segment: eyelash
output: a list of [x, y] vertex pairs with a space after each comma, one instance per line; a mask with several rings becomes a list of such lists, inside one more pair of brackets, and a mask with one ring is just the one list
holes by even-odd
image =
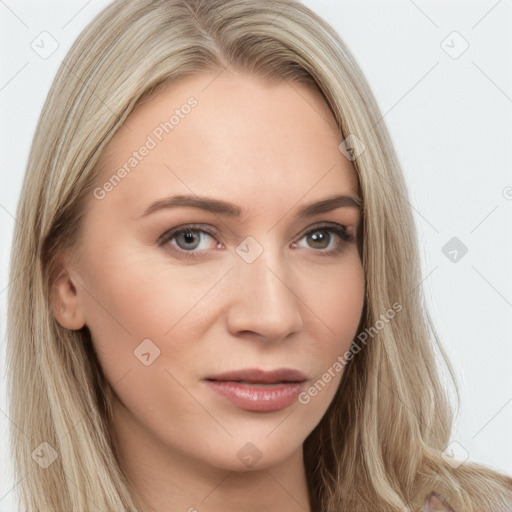
[[[355, 242], [355, 237], [348, 232], [346, 227], [340, 224], [330, 223], [322, 223], [315, 226], [303, 234], [299, 239], [300, 240], [305, 237], [319, 231], [325, 231], [336, 234], [341, 239], [340, 246], [334, 249], [326, 250], [318, 250], [312, 249], [319, 254], [316, 254], [321, 257], [335, 256], [343, 250], [343, 246], [347, 243], [351, 243]], [[215, 239], [216, 234], [203, 226], [190, 225], [174, 228], [161, 235], [157, 242], [160, 247], [162, 247], [179, 235], [185, 233], [206, 233]], [[204, 251], [186, 251], [175, 247], [171, 247], [171, 251], [187, 258], [194, 258], [201, 257]]]

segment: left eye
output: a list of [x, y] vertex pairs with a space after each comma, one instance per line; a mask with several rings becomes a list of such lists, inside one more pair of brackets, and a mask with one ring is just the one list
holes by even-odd
[[[308, 239], [312, 248], [323, 249], [322, 254], [330, 254], [341, 251], [344, 242], [347, 243], [352, 241], [353, 239], [344, 226], [340, 225], [326, 225], [322, 226], [318, 226], [304, 234], [302, 238]], [[334, 241], [335, 248], [328, 249], [331, 241], [337, 237], [339, 239], [337, 245]], [[331, 236], [334, 232], [335, 237]]]
[[[306, 239], [310, 245], [309, 247], [315, 249], [323, 249], [315, 252], [319, 252], [323, 255], [329, 255], [341, 251], [345, 243], [353, 242], [353, 238], [344, 226], [337, 224], [324, 224], [313, 228], [303, 234], [299, 240]], [[169, 245], [172, 250], [187, 256], [196, 256], [201, 255], [196, 251], [208, 250], [208, 248], [199, 248], [202, 239], [205, 235], [215, 240], [215, 234], [208, 231], [203, 228], [199, 229], [191, 226], [186, 226], [173, 229], [161, 235], [159, 242], [159, 246]], [[328, 249], [334, 238], [338, 238], [338, 243], [334, 242], [335, 247]], [[294, 242], [292, 247], [297, 247], [298, 243]], [[177, 248], [172, 244], [168, 244], [173, 240]], [[217, 242], [213, 247], [221, 245]]]

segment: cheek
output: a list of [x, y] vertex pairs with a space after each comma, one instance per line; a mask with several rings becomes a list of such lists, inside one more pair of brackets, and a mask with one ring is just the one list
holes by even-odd
[[339, 386], [348, 360], [345, 354], [349, 351], [353, 340], [356, 336], [364, 304], [365, 291], [363, 270], [359, 259], [352, 264], [336, 271], [330, 270], [320, 293], [310, 296], [315, 298], [307, 304], [320, 320], [311, 323], [310, 338], [312, 342], [308, 348], [308, 361], [314, 361], [312, 377], [304, 391], [299, 395], [297, 407], [308, 417], [315, 418], [317, 423], [324, 415], [332, 401]]
[[312, 407], [326, 408], [332, 399], [341, 380], [346, 364], [345, 354], [350, 348], [353, 340], [357, 335], [357, 331], [361, 318], [365, 296], [365, 289], [364, 272], [359, 258], [353, 258], [350, 263], [346, 262], [338, 268], [322, 269], [323, 274], [321, 290], [317, 285], [313, 294], [313, 283], [310, 279], [306, 280], [310, 286], [308, 306], [318, 320], [311, 323], [310, 339], [314, 342], [309, 346], [309, 355], [311, 360], [316, 362], [315, 367], [315, 375], [310, 387], [303, 396], [303, 405], [310, 402]]
[[141, 252], [129, 251], [125, 254], [113, 251], [109, 254], [103, 253], [102, 260], [109, 263], [91, 265], [82, 292], [82, 298], [86, 313], [86, 319], [101, 366], [114, 383], [129, 371], [134, 375], [143, 368], [142, 354], [150, 353], [149, 359], [156, 361], [152, 368], [160, 367], [166, 359], [169, 367], [168, 351], [172, 349], [172, 368], [190, 368], [189, 362], [201, 360], [200, 353], [201, 348], [192, 340], [200, 340], [207, 329], [207, 319], [205, 308], [212, 310], [212, 296], [216, 294], [208, 293], [227, 271], [223, 268], [216, 268], [208, 272], [194, 271], [192, 267], [162, 266], [161, 262], [149, 262]]
[[[365, 287], [364, 274], [361, 262], [358, 258], [353, 258], [338, 267], [322, 268], [322, 276], [318, 275], [315, 280], [309, 279], [307, 284], [310, 288], [308, 295], [309, 299], [308, 304], [324, 325], [329, 339], [329, 344], [333, 350], [342, 350], [345, 346], [348, 348], [359, 324], [364, 303], [365, 293]], [[319, 287], [317, 283], [321, 283]]]
[[[88, 325], [100, 364], [117, 397], [136, 417], [165, 430], [169, 436], [179, 440], [188, 432], [181, 427], [185, 423], [204, 425], [204, 412], [188, 393], [190, 372], [201, 358], [200, 348], [192, 341], [201, 337], [197, 314], [194, 310], [194, 306], [212, 285], [210, 277], [202, 282], [194, 284], [177, 269], [163, 271], [157, 267], [141, 263], [141, 258], [130, 257], [122, 258], [123, 264], [103, 266], [90, 283], [90, 294], [85, 293]], [[172, 422], [165, 411], [170, 411], [181, 419]]]

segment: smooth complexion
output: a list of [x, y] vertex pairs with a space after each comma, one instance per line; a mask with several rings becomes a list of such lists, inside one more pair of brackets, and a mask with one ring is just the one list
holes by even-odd
[[[101, 366], [115, 393], [113, 430], [119, 447], [121, 466], [147, 511], [309, 511], [302, 443], [324, 415], [340, 383], [341, 371], [307, 405], [297, 402], [277, 410], [261, 412], [241, 408], [207, 386], [206, 378], [221, 373], [246, 368], [299, 370], [308, 377], [302, 389], [306, 390], [348, 349], [357, 332], [364, 301], [364, 274], [356, 242], [361, 226], [360, 209], [348, 201], [334, 209], [308, 216], [297, 215], [306, 206], [338, 195], [358, 197], [358, 182], [352, 165], [338, 149], [342, 137], [321, 94], [303, 85], [265, 82], [260, 78], [226, 71], [220, 75], [208, 73], [182, 78], [138, 106], [102, 152], [97, 187], [101, 187], [140, 148], [155, 128], [193, 95], [198, 103], [101, 201], [91, 194], [84, 213], [80, 245], [73, 254], [63, 255], [61, 272], [55, 285], [54, 312], [59, 323], [70, 330], [88, 326]], [[239, 216], [184, 206], [150, 208], [154, 203], [176, 195], [202, 196], [229, 202], [241, 211]], [[134, 354], [144, 339], [151, 356], [147, 366]], [[188, 226], [201, 231], [164, 237], [172, 228]], [[253, 254], [263, 251], [250, 263], [240, 255]]]

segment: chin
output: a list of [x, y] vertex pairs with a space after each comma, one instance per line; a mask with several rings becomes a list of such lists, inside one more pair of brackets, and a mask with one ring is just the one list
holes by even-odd
[[207, 462], [212, 465], [220, 469], [239, 472], [247, 472], [265, 470], [280, 464], [284, 463], [292, 457], [296, 457], [302, 461], [302, 447], [303, 441], [298, 440], [296, 443], [292, 443], [288, 434], [286, 443], [282, 436], [277, 436], [272, 440], [273, 433], [269, 437], [267, 432], [258, 436], [246, 435], [242, 437], [227, 440], [223, 443], [215, 445], [209, 455]]

